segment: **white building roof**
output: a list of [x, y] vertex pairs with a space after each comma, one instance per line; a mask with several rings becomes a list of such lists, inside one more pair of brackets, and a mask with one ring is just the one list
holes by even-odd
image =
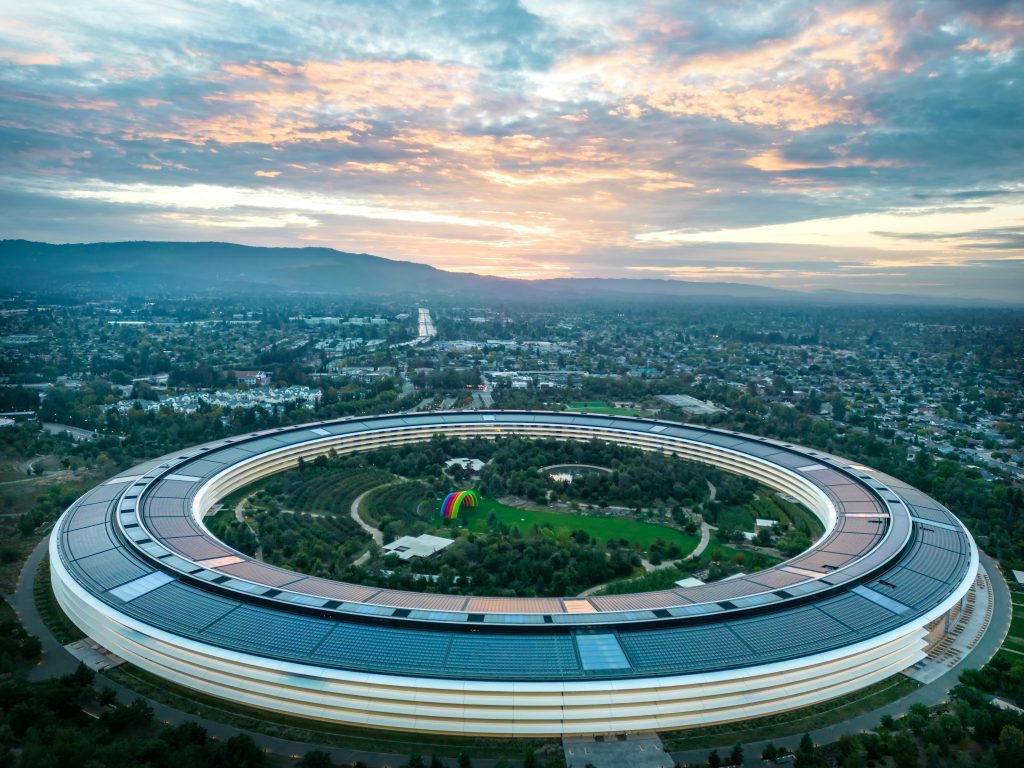
[[704, 584], [704, 582], [694, 577], [687, 577], [674, 582], [678, 586], [684, 588], [700, 586]]
[[403, 536], [384, 546], [385, 552], [397, 554], [401, 560], [408, 560], [414, 557], [427, 557], [439, 551], [452, 544], [455, 540], [426, 534], [422, 534], [416, 537]]

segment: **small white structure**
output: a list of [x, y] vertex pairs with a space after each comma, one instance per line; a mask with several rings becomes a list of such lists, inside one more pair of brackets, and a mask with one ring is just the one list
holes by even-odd
[[665, 395], [657, 395], [658, 399], [671, 405], [679, 408], [692, 415], [708, 415], [726, 411], [728, 410], [713, 403], [700, 400], [691, 396], [678, 394], [667, 394]]
[[756, 518], [755, 521], [755, 531], [759, 530], [763, 528], [773, 528], [778, 525], [778, 521], [772, 519]]
[[426, 534], [422, 534], [416, 537], [404, 536], [384, 546], [385, 553], [396, 554], [402, 561], [407, 561], [415, 557], [427, 557], [439, 551], [452, 544], [455, 540]]
[[460, 466], [464, 469], [468, 469], [475, 473], [480, 472], [486, 464], [482, 460], [464, 457], [448, 459], [445, 463], [445, 467], [449, 469], [455, 466]]
[[675, 582], [676, 586], [683, 588], [702, 586], [704, 582], [694, 577], [686, 577]]
[[1005, 700], [998, 697], [993, 697], [990, 701], [992, 704], [1003, 710], [1015, 712], [1019, 714], [1024, 713], [1024, 710], [1017, 706]]
[[1024, 584], [1024, 571], [1017, 570], [1013, 570], [1012, 572], [1018, 584]]

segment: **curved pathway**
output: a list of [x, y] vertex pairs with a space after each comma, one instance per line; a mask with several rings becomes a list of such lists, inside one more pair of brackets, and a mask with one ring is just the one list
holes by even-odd
[[376, 486], [365, 491], [353, 500], [350, 509], [350, 516], [360, 527], [365, 532], [370, 535], [377, 546], [383, 546], [383, 535], [381, 531], [365, 522], [360, 516], [359, 511], [363, 499], [372, 492], [394, 483], [389, 483], [384, 485]]
[[77, 668], [78, 662], [61, 644], [52, 634], [46, 626], [36, 608], [33, 593], [36, 573], [43, 557], [47, 554], [48, 535], [37, 544], [28, 557], [20, 573], [15, 592], [9, 600], [23, 625], [28, 632], [39, 638], [42, 646], [41, 662], [27, 674], [30, 680], [37, 680], [73, 673]]
[[701, 524], [701, 537], [699, 542], [695, 549], [684, 559], [689, 560], [697, 559], [706, 549], [710, 542], [711, 526], [702, 519]]
[[597, 465], [574, 463], [562, 463], [539, 468], [542, 471], [546, 471], [558, 468], [564, 468], [568, 469], [575, 468], [582, 468], [595, 469], [609, 474], [613, 471], [610, 468]]

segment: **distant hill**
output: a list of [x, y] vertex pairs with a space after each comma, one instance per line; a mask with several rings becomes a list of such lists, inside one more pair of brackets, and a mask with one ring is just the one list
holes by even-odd
[[528, 281], [443, 271], [427, 265], [317, 247], [301, 248], [258, 247], [216, 242], [153, 242], [143, 241], [79, 244], [51, 244], [20, 240], [0, 240], [0, 272], [4, 277], [0, 287], [12, 290], [120, 295], [128, 293], [139, 295], [314, 294], [348, 297], [415, 297], [456, 300], [470, 297], [492, 301], [537, 302], [575, 302], [600, 300], [623, 303], [684, 300], [844, 303], [934, 303], [943, 300], [920, 297], [868, 295], [835, 291], [807, 293], [739, 283], [708, 283], [673, 280], [568, 278]]

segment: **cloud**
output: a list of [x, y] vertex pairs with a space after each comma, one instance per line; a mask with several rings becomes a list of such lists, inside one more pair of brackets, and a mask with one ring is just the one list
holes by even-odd
[[254, 209], [277, 212], [288, 211], [307, 215], [302, 221], [303, 226], [309, 226], [309, 215], [323, 215], [496, 229], [526, 234], [544, 232], [543, 228], [499, 219], [493, 220], [466, 216], [440, 211], [409, 209], [369, 203], [344, 197], [291, 191], [286, 189], [255, 189], [204, 184], [182, 186], [143, 184], [116, 185], [97, 181], [85, 185], [51, 190], [56, 196], [74, 199], [95, 200], [123, 205], [142, 206], [164, 209], [207, 211], [231, 211], [237, 209]]
[[804, 161], [787, 159], [779, 148], [771, 148], [756, 155], [746, 160], [746, 164], [758, 170], [768, 172], [803, 171], [826, 168], [842, 168], [871, 166], [876, 167], [892, 167], [896, 163], [882, 160], [872, 162], [861, 158], [853, 158], [835, 157], [818, 161]]
[[903, 209], [876, 213], [865, 213], [761, 226], [700, 231], [666, 230], [639, 234], [635, 237], [640, 242], [654, 244], [679, 243], [770, 243], [781, 245], [839, 246], [877, 249], [884, 251], [929, 251], [948, 261], [966, 244], [973, 248], [1000, 247], [1006, 240], [992, 233], [1019, 232], [1024, 221], [1024, 202], [980, 207], [960, 207]]
[[1024, 79], [1021, 74], [1024, 11], [1018, 3], [860, 1], [838, 4], [767, 0], [746, 3], [499, 0], [294, 2], [173, 0], [127, 7], [117, 0], [76, 4], [39, 0], [5, 7], [0, 25], [0, 194], [5, 203], [0, 219], [8, 236], [75, 239], [218, 236], [258, 243], [316, 242], [464, 269], [513, 274], [656, 274], [813, 285], [843, 279], [890, 288], [903, 280], [1005, 290], [992, 276], [1020, 257], [1024, 166]]

